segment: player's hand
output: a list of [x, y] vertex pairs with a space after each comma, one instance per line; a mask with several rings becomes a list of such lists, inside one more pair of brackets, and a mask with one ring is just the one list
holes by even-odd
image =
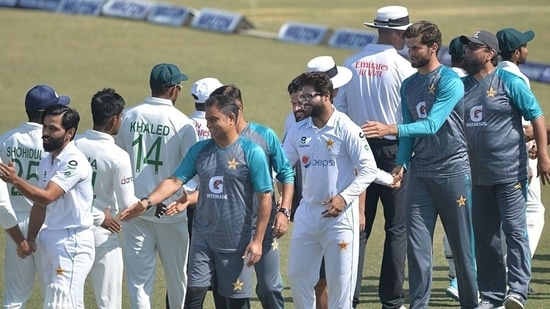
[[288, 226], [288, 222], [289, 220], [285, 214], [281, 212], [277, 212], [274, 219], [273, 230], [273, 236], [277, 238], [284, 236], [287, 230]]
[[36, 251], [36, 245], [34, 241], [30, 240], [24, 240], [19, 244], [18, 245], [16, 251], [19, 257], [24, 258], [25, 258], [30, 255], [34, 252]]
[[392, 173], [391, 173], [394, 179], [394, 181], [392, 185], [389, 187], [395, 188], [399, 188], [401, 185], [401, 183], [403, 180], [404, 169], [403, 166], [399, 165], [393, 168]]
[[105, 216], [105, 218], [101, 226], [102, 227], [108, 230], [112, 233], [120, 233], [122, 229], [121, 230], [121, 225], [111, 214], [110, 206], [109, 206], [104, 210]]
[[538, 154], [537, 147], [536, 143], [532, 143], [534, 144], [528, 149], [528, 155], [530, 159], [536, 159]]
[[369, 121], [364, 123], [361, 127], [361, 128], [363, 132], [366, 136], [368, 138], [382, 138], [387, 135], [396, 135], [397, 132], [394, 132], [393, 126], [388, 125], [380, 123], [380, 122], [373, 121]]
[[543, 157], [539, 157], [538, 160], [538, 172], [537, 176], [541, 179], [543, 185], [550, 183], [550, 157], [549, 159], [547, 155]]
[[364, 213], [364, 212], [359, 214], [359, 231], [362, 232], [365, 230], [366, 226], [366, 217]]
[[17, 175], [15, 170], [14, 161], [10, 159], [11, 160], [7, 163], [9, 164], [1, 163], [0, 164], [0, 179], [7, 183], [13, 183]]
[[344, 199], [341, 195], [337, 195], [337, 196], [331, 198], [327, 200], [322, 203], [323, 205], [327, 205], [327, 209], [321, 213], [326, 218], [335, 217], [339, 216], [345, 207], [346, 203]]
[[243, 255], [242, 258], [246, 260], [248, 257], [248, 261], [246, 261], [246, 266], [250, 267], [257, 263], [261, 259], [262, 253], [262, 242], [256, 241], [257, 240], [252, 240], [247, 246]]
[[161, 203], [160, 203], [156, 205], [155, 212], [155, 217], [159, 218], [160, 219], [166, 212], [167, 206], [165, 204]]
[[175, 215], [180, 212], [184, 211], [189, 205], [188, 196], [186, 190], [182, 190], [183, 192], [182, 196], [180, 197], [175, 201], [174, 201], [167, 206], [165, 214], [169, 216], [171, 216]]
[[147, 209], [147, 203], [144, 201], [138, 201], [122, 211], [120, 215], [120, 220], [123, 221], [128, 221], [143, 214]]

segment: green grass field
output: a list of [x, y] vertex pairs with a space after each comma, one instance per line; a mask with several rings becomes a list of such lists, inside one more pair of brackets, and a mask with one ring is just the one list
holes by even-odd
[[[322, 46], [295, 45], [264, 39], [199, 31], [189, 28], [176, 28], [120, 19], [62, 15], [46, 12], [0, 8], [1, 48], [0, 66], [1, 70], [0, 90], [2, 94], [0, 132], [4, 132], [25, 120], [23, 104], [25, 93], [38, 82], [52, 85], [59, 93], [71, 96], [73, 105], [81, 114], [80, 132], [91, 126], [89, 103], [91, 96], [102, 87], [112, 87], [122, 94], [130, 106], [149, 96], [148, 79], [150, 70], [154, 64], [161, 62], [174, 62], [191, 78], [184, 86], [176, 105], [185, 113], [192, 113], [193, 105], [189, 92], [192, 81], [212, 75], [225, 83], [236, 83], [243, 91], [247, 119], [273, 127], [280, 135], [284, 119], [290, 108], [286, 88], [289, 81], [304, 70], [308, 60], [318, 55], [332, 55], [339, 64], [355, 51], [333, 49]], [[550, 44], [550, 36], [547, 31], [550, 27], [548, 0], [534, 0], [519, 2], [506, 0], [490, 3], [471, 0], [460, 1], [414, 1], [396, 0], [392, 4], [408, 5], [412, 20], [429, 20], [438, 24], [443, 32], [445, 42], [460, 34], [470, 34], [479, 29], [486, 29], [495, 32], [501, 28], [512, 26], [522, 30], [532, 29], [537, 33], [534, 41], [529, 44], [529, 61], [550, 63], [550, 57], [546, 49]], [[199, 0], [172, 0], [171, 2], [194, 8], [212, 7], [244, 13], [259, 30], [277, 32], [280, 26], [288, 20], [327, 24], [334, 28], [339, 27], [364, 28], [363, 22], [372, 20], [378, 7], [391, 4], [380, 0], [370, 1], [348, 0], [344, 1], [272, 0], [215, 0], [206, 2]], [[536, 292], [527, 303], [527, 308], [548, 308], [550, 301], [550, 231], [546, 229], [533, 262], [533, 276], [532, 285]], [[383, 219], [379, 216], [376, 221], [366, 258], [362, 293], [363, 308], [378, 307], [377, 284], [383, 236]], [[434, 245], [435, 270], [430, 308], [459, 307], [458, 303], [449, 300], [443, 293], [447, 285], [446, 263], [443, 256], [441, 241], [441, 228], [437, 229]], [[532, 82], [532, 87], [545, 111], [550, 111], [550, 85]], [[162, 268], [158, 269], [156, 293], [153, 302], [153, 308], [164, 308], [164, 284]], [[281, 242], [283, 273], [285, 279], [288, 235]], [[27, 308], [41, 307], [40, 293], [35, 292]], [[95, 305], [91, 286], [87, 286], [86, 303], [92, 309]], [[543, 187], [543, 201], [550, 204], [550, 191]], [[289, 287], [286, 287], [287, 308], [293, 308]], [[124, 308], [129, 308], [127, 293], [123, 295]], [[205, 308], [214, 308], [209, 296]], [[255, 298], [252, 307], [261, 308]], [[4, 283], [1, 279], [0, 290], [3, 296]]]

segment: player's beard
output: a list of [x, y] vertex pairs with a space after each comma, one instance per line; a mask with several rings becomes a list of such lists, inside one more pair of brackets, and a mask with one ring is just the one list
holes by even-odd
[[62, 147], [63, 145], [65, 136], [56, 139], [49, 137], [44, 136], [42, 137], [43, 141], [43, 147], [46, 152], [51, 152], [56, 150]]
[[315, 105], [312, 104], [311, 107], [311, 111], [309, 114], [309, 116], [314, 117], [318, 117], [322, 115], [324, 111], [325, 108], [323, 104]]
[[465, 58], [463, 62], [463, 69], [468, 73], [466, 74], [473, 75], [479, 73], [482, 69], [485, 64], [482, 59], [480, 60], [472, 58]]
[[430, 55], [425, 55], [427, 56], [420, 56], [412, 58], [411, 59], [411, 64], [413, 68], [420, 68], [426, 66], [430, 61]]

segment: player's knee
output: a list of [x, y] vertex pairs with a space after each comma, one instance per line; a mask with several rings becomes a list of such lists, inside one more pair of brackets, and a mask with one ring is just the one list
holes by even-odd
[[188, 287], [186, 292], [185, 307], [185, 308], [189, 309], [202, 308], [203, 302], [205, 297], [208, 290], [208, 287]]
[[68, 288], [62, 286], [54, 283], [55, 284], [50, 284], [45, 288], [44, 304], [43, 309], [72, 309], [73, 307], [71, 295]]

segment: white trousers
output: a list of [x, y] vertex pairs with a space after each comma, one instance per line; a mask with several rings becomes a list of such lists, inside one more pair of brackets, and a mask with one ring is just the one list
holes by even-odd
[[531, 253], [531, 257], [533, 257], [541, 237], [545, 222], [544, 217], [545, 209], [541, 199], [541, 188], [540, 179], [537, 175], [537, 159], [533, 160], [529, 159], [529, 166], [534, 175], [528, 186], [526, 216], [527, 226], [527, 230], [529, 241], [529, 246]]
[[117, 309], [122, 308], [122, 295], [123, 265], [122, 250], [119, 238], [118, 241], [112, 245], [105, 244], [96, 247], [95, 261], [90, 272], [90, 276], [92, 280], [93, 287], [98, 308], [103, 309]]
[[288, 275], [293, 296], [294, 308], [299, 309], [315, 309], [314, 287], [318, 280], [321, 261], [324, 255], [327, 284], [328, 288], [328, 308], [343, 308], [348, 309], [352, 307], [352, 301], [356, 282], [359, 247], [358, 233], [357, 229], [359, 225], [357, 199], [352, 204], [347, 206], [343, 212], [336, 218], [323, 218], [322, 213], [327, 207], [322, 205], [309, 205], [303, 202], [297, 210], [294, 219], [295, 223], [290, 242], [288, 269]]
[[187, 220], [180, 223], [163, 223], [146, 220], [138, 217], [123, 223], [123, 256], [126, 267], [126, 276], [131, 305], [131, 309], [150, 309], [153, 295], [154, 280], [156, 269], [156, 261], [157, 251], [165, 272], [168, 297], [170, 309], [183, 309], [187, 284], [187, 277], [186, 268], [188, 253], [188, 241], [189, 243]]
[[52, 230], [45, 228], [40, 231], [38, 236], [39, 240], [37, 244], [38, 248], [41, 252], [40, 256], [40, 260], [42, 271], [42, 278], [45, 289], [44, 296], [44, 308], [78, 308], [84, 308], [84, 303], [83, 298], [85, 281], [94, 261], [95, 251], [94, 240], [92, 231], [88, 228], [74, 229]]

